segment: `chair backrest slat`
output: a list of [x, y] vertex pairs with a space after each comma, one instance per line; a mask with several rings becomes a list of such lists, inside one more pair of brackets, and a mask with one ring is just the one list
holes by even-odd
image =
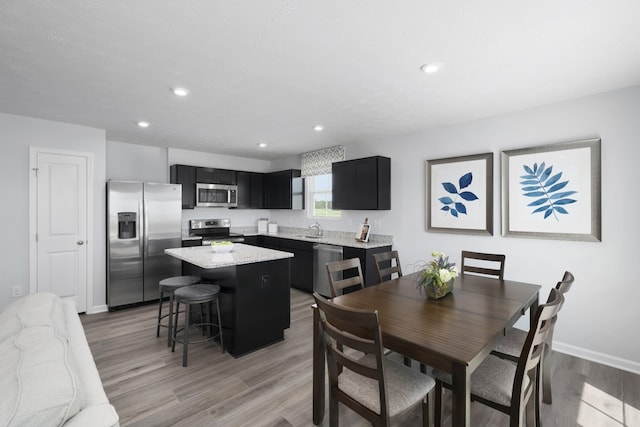
[[[358, 285], [362, 288], [364, 287], [364, 283], [362, 271], [359, 258], [353, 258], [345, 260], [326, 263], [327, 274], [328, 273], [331, 294], [332, 298], [338, 296], [338, 292], [345, 288]], [[357, 269], [357, 274], [351, 277], [343, 278], [341, 274], [349, 270], [352, 270]]]
[[[486, 275], [496, 277], [501, 280], [504, 279], [504, 269], [506, 256], [502, 254], [494, 254], [466, 251], [463, 250], [461, 256], [461, 273], [470, 273]], [[468, 260], [480, 261], [481, 265], [474, 264], [472, 265], [468, 264]], [[494, 264], [497, 263], [497, 267], [493, 268], [485, 265], [488, 264]]]
[[389, 278], [393, 278], [392, 276], [395, 272], [399, 278], [402, 276], [402, 271], [398, 253], [396, 250], [374, 254], [373, 256], [379, 283], [380, 283]]

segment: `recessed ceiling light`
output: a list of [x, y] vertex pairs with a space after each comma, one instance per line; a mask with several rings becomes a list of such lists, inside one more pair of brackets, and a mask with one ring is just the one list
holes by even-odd
[[257, 145], [259, 148], [263, 148], [267, 147], [267, 143], [263, 142], [259, 142], [261, 143], [257, 143]]
[[440, 67], [440, 65], [435, 63], [425, 63], [427, 64], [423, 64], [420, 68], [421, 71], [428, 74], [434, 73], [438, 71]]
[[188, 95], [189, 93], [189, 91], [187, 89], [179, 87], [177, 87], [172, 89], [172, 92], [177, 96], [183, 97]]
[[314, 129], [314, 130], [319, 132], [323, 130], [325, 128], [321, 125], [315, 125], [313, 129]]
[[150, 123], [146, 121], [138, 121], [137, 124], [139, 127], [146, 128], [150, 126]]

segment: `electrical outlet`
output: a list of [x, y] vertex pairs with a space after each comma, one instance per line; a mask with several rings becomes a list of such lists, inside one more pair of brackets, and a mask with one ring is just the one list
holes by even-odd
[[23, 290], [21, 286], [13, 286], [11, 289], [11, 294], [12, 298], [22, 297], [22, 291]]

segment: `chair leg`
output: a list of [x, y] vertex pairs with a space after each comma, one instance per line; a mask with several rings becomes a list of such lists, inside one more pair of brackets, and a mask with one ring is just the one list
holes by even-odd
[[172, 332], [172, 350], [170, 351], [175, 352], [176, 335], [178, 327], [178, 322], [179, 306], [179, 302], [176, 302], [176, 307], [174, 316], [174, 321], [173, 325], [174, 325]]
[[429, 427], [430, 425], [429, 402], [429, 395], [427, 394], [423, 400], [422, 403], [422, 409], [423, 427]]
[[442, 383], [437, 380], [435, 388], [434, 409], [434, 423], [435, 427], [442, 427], [442, 394], [443, 390]]
[[223, 354], [225, 353], [225, 349], [223, 339], [223, 330], [221, 320], [221, 313], [220, 311], [219, 296], [216, 300], [216, 305], [218, 321], [218, 329], [221, 349]]
[[339, 427], [339, 404], [337, 399], [330, 390], [329, 403], [329, 411], [330, 421], [329, 423], [330, 427]]
[[157, 330], [156, 337], [159, 337], [160, 326], [162, 311], [163, 297], [163, 293], [164, 292], [160, 291], [160, 296], [158, 313], [157, 324]]
[[183, 367], [187, 367], [187, 362], [188, 346], [189, 340], [190, 312], [190, 308], [191, 304], [185, 304], [185, 322], [183, 332]]
[[542, 395], [542, 401], [546, 404], [552, 404], [551, 379], [551, 364], [549, 359], [551, 355], [549, 346], [548, 345], [542, 355], [541, 365], [542, 373], [542, 386], [543, 390]]
[[[204, 323], [209, 322], [208, 311], [209, 307], [208, 303], [205, 307], [204, 311], [202, 306], [206, 304], [199, 304], [200, 312], [200, 323]], [[201, 325], [201, 331], [203, 336], [205, 336], [207, 328], [203, 325]], [[206, 314], [207, 318], [205, 320], [205, 316]]]
[[169, 298], [169, 305], [168, 326], [168, 340], [167, 344], [168, 348], [172, 344], [173, 340], [173, 314], [174, 296], [173, 292], [171, 292]]

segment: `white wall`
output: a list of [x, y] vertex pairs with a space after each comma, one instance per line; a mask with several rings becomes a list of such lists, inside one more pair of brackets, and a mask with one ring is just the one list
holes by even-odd
[[[505, 277], [509, 279], [542, 284], [541, 299], [546, 299], [550, 288], [559, 280], [566, 269], [575, 273], [576, 281], [563, 308], [555, 335], [555, 349], [640, 373], [640, 345], [637, 328], [640, 323], [640, 312], [635, 305], [640, 299], [640, 289], [632, 266], [639, 251], [637, 241], [640, 236], [640, 202], [637, 185], [640, 126], [640, 86], [632, 88], [470, 122], [432, 129], [415, 134], [372, 143], [347, 146], [347, 158], [357, 158], [378, 154], [392, 158], [392, 210], [380, 212], [346, 212], [340, 226], [347, 230], [367, 215], [373, 223], [372, 233], [393, 234], [395, 248], [399, 250], [404, 270], [411, 271], [411, 265], [420, 260], [428, 260], [431, 250], [439, 250], [452, 255], [457, 263], [462, 249], [507, 254]], [[596, 137], [602, 138], [602, 242], [579, 242], [500, 237], [500, 151]], [[425, 160], [472, 154], [494, 152], [494, 236], [472, 236], [427, 232], [425, 225]], [[298, 213], [293, 221], [303, 224], [311, 223]], [[528, 329], [528, 322], [522, 321], [517, 325]], [[322, 223], [323, 227], [330, 228], [331, 224]], [[273, 217], [288, 215], [280, 212]]]
[[199, 152], [170, 148], [168, 151], [168, 161], [169, 165], [174, 164], [179, 164], [226, 169], [256, 172], [268, 172], [272, 171], [270, 161], [241, 157], [232, 156], [210, 153]]
[[132, 181], [163, 183], [169, 183], [169, 173], [167, 157], [167, 149], [163, 148], [116, 142], [117, 141], [107, 141], [106, 146], [106, 178], [111, 180]]
[[93, 294], [93, 301], [88, 303], [88, 309], [104, 305], [106, 300], [105, 272], [105, 257], [105, 131], [91, 128], [19, 116], [0, 113], [0, 168], [2, 179], [0, 179], [0, 222], [3, 226], [2, 236], [3, 240], [0, 250], [0, 269], [2, 276], [0, 283], [0, 309], [11, 301], [11, 286], [22, 285], [25, 294], [29, 289], [29, 239], [33, 238], [29, 233], [29, 173], [29, 147], [41, 147], [94, 153], [93, 207], [94, 217], [94, 232], [89, 244], [93, 244], [94, 263], [93, 276], [94, 285]]

